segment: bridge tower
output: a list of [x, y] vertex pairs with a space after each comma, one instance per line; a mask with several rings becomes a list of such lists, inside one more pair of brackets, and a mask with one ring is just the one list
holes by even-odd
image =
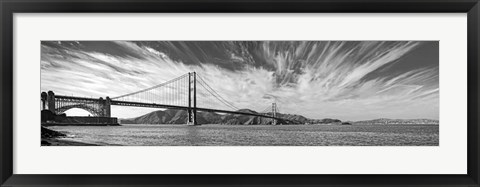
[[272, 121], [272, 125], [276, 125], [277, 124], [277, 120], [274, 118], [276, 118], [276, 114], [277, 110], [276, 103], [272, 103], [272, 118], [273, 116]]
[[[197, 125], [196, 116], [196, 76], [196, 72], [192, 72], [194, 73], [189, 72], [188, 74], [189, 80], [188, 79], [189, 84], [188, 85], [189, 89], [188, 98], [188, 108], [187, 112], [188, 114], [188, 119], [187, 124], [190, 125]], [[192, 91], [193, 93], [193, 108], [192, 105]]]
[[103, 105], [104, 116], [102, 117], [111, 117], [111, 99], [107, 96], [105, 100], [105, 103]]
[[56, 114], [55, 103], [55, 95], [53, 91], [48, 91], [47, 97], [47, 101], [48, 111], [49, 109], [52, 113]]

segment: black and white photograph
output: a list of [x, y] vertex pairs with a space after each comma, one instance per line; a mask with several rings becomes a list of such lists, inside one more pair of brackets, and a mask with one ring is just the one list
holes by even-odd
[[71, 40], [67, 41], [41, 41], [40, 82], [41, 146], [439, 146], [439, 41], [227, 41], [96, 41]]

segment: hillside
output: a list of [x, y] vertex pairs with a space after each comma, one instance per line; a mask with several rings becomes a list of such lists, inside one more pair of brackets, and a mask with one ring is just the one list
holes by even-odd
[[354, 125], [357, 124], [362, 124], [381, 125], [386, 125], [405, 124], [427, 124], [438, 125], [439, 123], [439, 121], [438, 120], [426, 119], [393, 119], [382, 118], [378, 119], [368, 120], [352, 122]]
[[[202, 124], [214, 124], [237, 125], [269, 125], [273, 123], [271, 119], [254, 116], [243, 115], [237, 114], [229, 114], [221, 115], [216, 113], [210, 112], [203, 112], [197, 111], [197, 123]], [[170, 109], [162, 111], [155, 111], [135, 118], [125, 119], [120, 119], [120, 124], [185, 124], [187, 120], [188, 115], [186, 111], [182, 110], [177, 110]], [[339, 124], [342, 122], [337, 119], [310, 119], [300, 115], [285, 114], [277, 113], [277, 117], [287, 119], [287, 121], [277, 121], [277, 124], [328, 124], [332, 123], [335, 124]], [[240, 109], [239, 112], [250, 113], [258, 113], [254, 111], [247, 109]], [[270, 115], [270, 113], [265, 113], [265, 115]]]
[[[135, 118], [125, 119], [120, 119], [120, 124], [185, 124], [188, 116], [187, 111], [181, 110], [174, 110], [170, 109], [165, 111], [158, 110]], [[201, 124], [212, 123], [219, 123], [223, 116], [215, 113], [206, 112], [197, 112], [197, 122]]]

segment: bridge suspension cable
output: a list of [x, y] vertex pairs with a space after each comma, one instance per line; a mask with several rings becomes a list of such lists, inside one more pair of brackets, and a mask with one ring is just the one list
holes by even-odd
[[[219, 107], [217, 106], [211, 106], [211, 105], [215, 105], [214, 101], [220, 101], [222, 105], [227, 107], [230, 109], [235, 110], [239, 110], [239, 108], [234, 105], [230, 102], [225, 99], [208, 84], [202, 77], [197, 74], [197, 78], [198, 77], [197, 81], [201, 87], [199, 88], [201, 89], [197, 90], [201, 92], [199, 93], [206, 97], [212, 96], [212, 98], [201, 98], [200, 101], [202, 105], [210, 105], [209, 107]], [[202, 102], [202, 99], [204, 99], [206, 100]]]
[[268, 106], [259, 113], [271, 113], [272, 111], [272, 107], [270, 106]]
[[113, 100], [133, 102], [151, 103], [167, 105], [184, 106], [188, 106], [189, 78], [189, 74], [185, 74], [181, 76], [151, 87], [134, 92], [111, 98]]
[[181, 76], [170, 80], [166, 82], [156, 85], [152, 87], [141, 90], [127, 94], [122, 95], [120, 96], [110, 98], [112, 99], [118, 99], [120, 98], [129, 96], [144, 92], [155, 89], [156, 88], [164, 86], [176, 81], [177, 81], [184, 78], [188, 76], [190, 74], [185, 74]]

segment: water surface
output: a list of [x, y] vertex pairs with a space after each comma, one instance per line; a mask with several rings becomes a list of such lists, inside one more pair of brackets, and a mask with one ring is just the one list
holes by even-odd
[[153, 146], [439, 146], [439, 130], [438, 125], [279, 125], [275, 126], [259, 125], [244, 126], [238, 125], [207, 125], [197, 126], [175, 125], [125, 125], [119, 126], [59, 126], [47, 127], [53, 130], [67, 133], [68, 137], [63, 139], [103, 145]]

